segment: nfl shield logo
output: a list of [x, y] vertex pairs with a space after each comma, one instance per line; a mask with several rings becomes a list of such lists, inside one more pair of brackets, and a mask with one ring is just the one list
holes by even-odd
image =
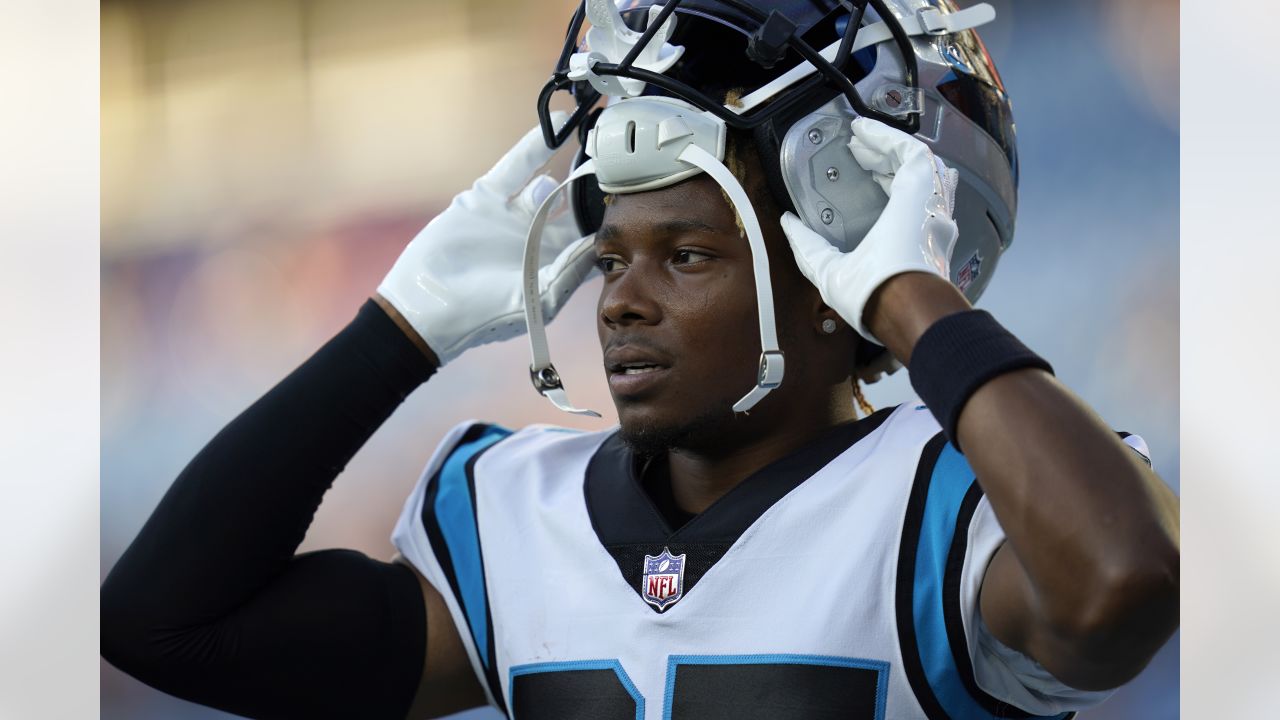
[[668, 547], [658, 557], [645, 555], [641, 593], [644, 600], [661, 611], [680, 600], [683, 594], [683, 573], [686, 554], [672, 556]]
[[980, 276], [982, 259], [980, 253], [975, 251], [973, 255], [958, 269], [956, 277], [956, 285], [963, 293]]

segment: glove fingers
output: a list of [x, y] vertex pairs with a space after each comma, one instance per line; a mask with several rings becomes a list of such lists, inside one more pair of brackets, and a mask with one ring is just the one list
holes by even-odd
[[[503, 197], [511, 197], [523, 188], [540, 168], [553, 156], [556, 151], [547, 147], [543, 139], [540, 127], [535, 127], [527, 132], [489, 171], [476, 182], [476, 186]], [[556, 126], [562, 125], [569, 115], [564, 112], [558, 111], [552, 113], [552, 123]]]
[[865, 169], [873, 173], [875, 179], [888, 194], [892, 180], [913, 168], [918, 168], [934, 159], [928, 147], [912, 136], [882, 123], [865, 118], [857, 118], [851, 124], [852, 136], [848, 145], [856, 161]]
[[903, 153], [918, 144], [912, 136], [884, 123], [863, 117], [857, 117], [851, 123], [851, 129], [854, 138], [858, 139], [866, 146], [877, 149], [881, 152], [893, 156], [901, 163]]
[[848, 147], [857, 163], [864, 169], [874, 174], [892, 176], [896, 168], [890, 156], [879, 147], [868, 143], [856, 134], [848, 141]]
[[[568, 206], [568, 192], [562, 192], [549, 210], [543, 230], [541, 241], [545, 252], [557, 252], [579, 240], [582, 236], [574, 216]], [[512, 202], [513, 210], [523, 218], [525, 227], [521, 228], [522, 232], [526, 231], [529, 222], [550, 193], [559, 186], [559, 181], [548, 175], [541, 175], [529, 183]]]
[[889, 194], [894, 175], [893, 169], [889, 157], [883, 153], [862, 143], [855, 138], [850, 141], [848, 146], [855, 160], [862, 168], [870, 173], [872, 178], [886, 194]]
[[[531, 217], [550, 194], [559, 184], [557, 180], [549, 175], [544, 174], [535, 178], [527, 184], [517, 197], [514, 203], [519, 210]], [[552, 213], [557, 212], [553, 208]]]
[[903, 149], [903, 162], [898, 168], [887, 191], [890, 196], [890, 205], [897, 205], [903, 202], [912, 205], [932, 202], [930, 197], [936, 197], [938, 203], [946, 208], [949, 215], [954, 202], [954, 179], [958, 176], [933, 154], [924, 143], [912, 140], [910, 146]]
[[[917, 144], [912, 137], [883, 123], [859, 116], [851, 122], [852, 136], [850, 142], [852, 151], [855, 141], [869, 161], [873, 161], [877, 167], [866, 169], [892, 175], [904, 162], [904, 153]], [[855, 151], [856, 159], [859, 151]]]
[[822, 287], [821, 279], [830, 264], [843, 254], [820, 235], [812, 230], [792, 212], [786, 212], [781, 216], [780, 223], [796, 258], [798, 266], [807, 279], [818, 287]]
[[918, 144], [909, 136], [881, 123], [864, 118], [857, 118], [851, 124], [852, 134], [848, 146], [856, 162], [864, 169], [871, 173], [872, 177], [887, 195], [891, 195], [893, 182], [903, 166], [907, 149]]
[[958, 184], [958, 171], [954, 169], [948, 168], [943, 164], [941, 160], [934, 159], [943, 169], [942, 174], [943, 181], [942, 186], [943, 195], [946, 201], [947, 209], [947, 214], [954, 216], [955, 200], [955, 195]]
[[929, 213], [951, 217], [954, 209], [954, 198], [958, 175], [956, 171], [947, 167], [944, 163], [930, 152], [913, 153], [908, 163], [902, 167], [894, 179], [890, 194], [889, 207], [903, 209], [897, 212], [909, 212], [908, 207], [923, 205]]
[[892, 192], [892, 187], [894, 180], [894, 176], [877, 173], [873, 173], [872, 176], [873, 180], [878, 184], [886, 196], [890, 196]]
[[539, 270], [539, 286], [545, 314], [551, 318], [595, 268], [594, 235], [581, 238], [561, 251], [553, 261]]

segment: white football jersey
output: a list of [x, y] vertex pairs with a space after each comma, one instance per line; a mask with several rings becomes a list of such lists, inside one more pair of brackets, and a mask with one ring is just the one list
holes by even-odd
[[430, 461], [393, 531], [394, 545], [443, 595], [476, 672], [494, 707], [519, 720], [835, 719], [850, 720], [1065, 717], [1107, 696], [1065, 688], [1030, 659], [1000, 645], [981, 624], [976, 603], [983, 573], [1004, 536], [965, 459], [947, 441], [924, 405], [908, 403], [839, 428], [749, 477], [682, 527], [672, 529], [640, 485], [636, 459], [614, 430], [586, 433], [539, 425], [514, 432], [482, 423], [463, 423], [450, 432]]

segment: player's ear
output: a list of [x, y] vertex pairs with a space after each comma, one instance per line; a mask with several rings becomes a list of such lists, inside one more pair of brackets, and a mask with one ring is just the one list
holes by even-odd
[[820, 297], [817, 297], [810, 314], [812, 331], [820, 336], [829, 337], [841, 335], [850, 328], [848, 324], [839, 315], [836, 311], [822, 301]]
[[843, 382], [851, 376], [857, 361], [858, 351], [862, 338], [836, 311], [821, 301], [820, 297], [812, 304], [812, 311], [809, 316], [809, 331], [823, 361], [830, 369], [832, 382]]

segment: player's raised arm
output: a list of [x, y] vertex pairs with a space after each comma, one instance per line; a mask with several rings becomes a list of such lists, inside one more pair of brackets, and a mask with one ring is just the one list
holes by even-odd
[[1048, 363], [1030, 351], [985, 312], [975, 311], [946, 275], [957, 234], [952, 212], [956, 176], [918, 140], [874, 121], [858, 119], [850, 148], [859, 164], [869, 170], [889, 195], [888, 206], [856, 250], [843, 255], [790, 214], [782, 221], [803, 272], [817, 285], [825, 300], [865, 336], [886, 346], [911, 372], [913, 386], [934, 413], [950, 441], [964, 453], [1008, 538], [987, 569], [981, 593], [981, 617], [998, 641], [1035, 659], [1059, 681], [1083, 690], [1114, 688], [1138, 674], [1178, 625], [1179, 545], [1177, 498], [1132, 449], [1053, 376]]
[[[102, 654], [111, 663], [148, 684], [182, 698], [255, 718], [327, 717], [397, 718], [452, 712], [485, 701], [439, 596], [405, 564], [380, 562], [353, 551], [333, 550], [295, 555], [325, 492], [356, 452], [415, 388], [469, 347], [522, 333], [520, 270], [523, 243], [536, 198], [550, 180], [535, 176], [550, 155], [536, 129], [525, 136], [491, 171], [460, 195], [411, 242], [378, 290], [349, 325], [215, 436], [181, 473], [106, 580], [101, 590]], [[558, 255], [544, 270], [544, 311], [550, 317], [593, 267], [594, 256], [567, 219], [550, 229]]]

